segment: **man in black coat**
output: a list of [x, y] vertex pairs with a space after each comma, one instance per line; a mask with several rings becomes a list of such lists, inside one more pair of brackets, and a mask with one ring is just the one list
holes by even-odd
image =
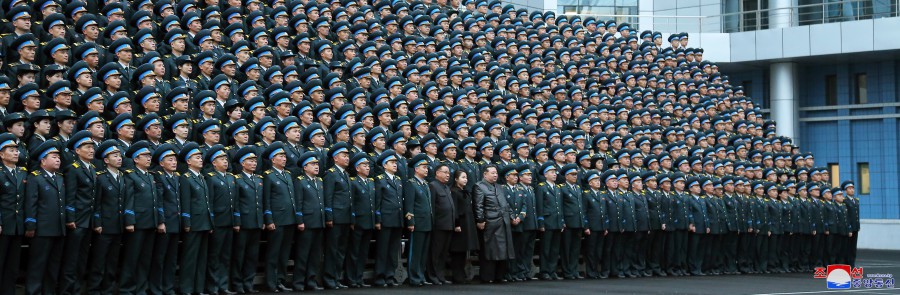
[[64, 200], [65, 185], [62, 174], [57, 173], [61, 164], [58, 148], [59, 143], [53, 140], [49, 140], [32, 149], [30, 157], [39, 168], [28, 175], [25, 188], [26, 196], [24, 209], [25, 221], [25, 237], [32, 238], [29, 250], [29, 261], [26, 282], [26, 294], [33, 295], [56, 292], [59, 277], [61, 260], [64, 252], [64, 238], [66, 234]]
[[326, 225], [325, 240], [325, 255], [323, 281], [327, 289], [339, 289], [347, 287], [341, 283], [344, 276], [344, 266], [345, 256], [350, 246], [348, 242], [351, 234], [352, 214], [353, 210], [352, 206], [350, 177], [347, 171], [350, 160], [349, 150], [346, 142], [341, 142], [334, 145], [328, 153], [335, 166], [327, 170], [324, 177], [324, 205]]
[[256, 149], [252, 146], [245, 146], [237, 151], [233, 160], [240, 168], [242, 172], [235, 176], [238, 190], [235, 213], [239, 215], [241, 228], [237, 235], [231, 269], [231, 279], [237, 293], [256, 293], [253, 287], [253, 283], [259, 258], [259, 250], [261, 231], [264, 227], [263, 208], [263, 177], [253, 172], [257, 170], [258, 160]]
[[165, 227], [160, 199], [157, 195], [154, 177], [149, 172], [152, 154], [147, 141], [139, 141], [129, 147], [126, 155], [134, 161], [134, 170], [126, 170], [123, 175], [125, 187], [125, 228], [127, 233], [124, 237], [123, 258], [121, 270], [120, 294], [142, 294], [147, 293], [150, 265], [156, 233], [165, 233]]
[[431, 240], [431, 258], [427, 266], [428, 270], [428, 278], [432, 283], [439, 284], [449, 284], [450, 282], [444, 276], [447, 260], [449, 253], [451, 238], [454, 230], [458, 228], [456, 221], [457, 211], [450, 187], [451, 175], [450, 169], [447, 165], [439, 164], [435, 172], [435, 180], [428, 184], [432, 200], [431, 201], [433, 208], [433, 220]]
[[483, 282], [501, 282], [506, 274], [507, 260], [515, 259], [511, 226], [520, 223], [520, 218], [516, 217], [503, 194], [503, 190], [497, 182], [498, 176], [497, 166], [489, 165], [483, 169], [483, 179], [475, 187], [475, 211], [478, 229], [482, 231], [484, 236], [483, 256], [485, 260], [480, 262], [480, 274]]
[[0, 240], [0, 294], [11, 295], [15, 293], [15, 281], [18, 276], [21, 256], [21, 247], [25, 230], [23, 213], [25, 196], [25, 180], [28, 174], [26, 167], [17, 167], [19, 152], [17, 141], [13, 133], [0, 134], [0, 158], [4, 164], [0, 169], [0, 180], [3, 184], [0, 194]]
[[91, 220], [95, 207], [96, 172], [91, 162], [94, 158], [95, 146], [90, 137], [91, 133], [83, 129], [72, 136], [67, 144], [69, 150], [77, 154], [77, 159], [67, 167], [64, 177], [66, 185], [66, 221], [67, 225], [66, 246], [66, 255], [63, 260], [62, 269], [62, 277], [60, 288], [63, 293], [78, 293], [82, 289], [81, 282], [87, 265], [91, 235]]

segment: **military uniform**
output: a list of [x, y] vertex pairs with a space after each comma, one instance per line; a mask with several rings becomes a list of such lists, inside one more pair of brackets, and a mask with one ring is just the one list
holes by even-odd
[[28, 174], [27, 170], [23, 167], [16, 167], [12, 169], [5, 167], [0, 167], [0, 179], [3, 185], [0, 191], [0, 225], [3, 229], [0, 239], [0, 294], [11, 295], [15, 293], [15, 281], [19, 274], [19, 268], [21, 257], [21, 247], [25, 232], [24, 219], [25, 189], [26, 185], [25, 180]]
[[[208, 188], [201, 174], [193, 171], [189, 171], [182, 174], [179, 178], [179, 194], [181, 198], [182, 226], [184, 230], [183, 251], [181, 256], [180, 273], [181, 293], [198, 293], [203, 291], [206, 286], [207, 255], [204, 251], [209, 248], [209, 233], [213, 228], [213, 215]], [[185, 149], [190, 148], [186, 144]]]
[[591, 278], [607, 278], [609, 270], [605, 268], [601, 268], [601, 260], [605, 260], [610, 258], [603, 256], [605, 239], [608, 231], [609, 220], [608, 209], [605, 196], [601, 191], [591, 189], [583, 191], [583, 197], [585, 216], [585, 227], [590, 230], [590, 234], [586, 238], [585, 261], [586, 277]]
[[147, 292], [149, 271], [157, 227], [163, 223], [163, 211], [156, 190], [155, 180], [149, 172], [137, 170], [127, 170], [122, 175], [125, 184], [126, 212], [135, 214], [126, 214], [125, 226], [134, 226], [134, 232], [126, 233], [124, 237], [123, 256], [120, 287], [120, 294], [142, 294]]
[[[322, 179], [314, 176], [304, 175], [294, 179], [293, 183], [296, 196], [298, 219], [297, 223], [302, 225], [306, 228], [301, 231], [295, 241], [294, 253], [295, 261], [293, 287], [298, 290], [311, 290], [320, 289], [317, 282], [321, 261], [325, 222], [325, 209]], [[310, 154], [308, 153], [301, 157], [301, 161]], [[316, 163], [308, 163], [313, 166]]]
[[291, 180], [293, 178], [289, 172], [285, 170], [280, 171], [273, 168], [266, 171], [263, 177], [263, 204], [265, 225], [275, 225], [275, 230], [271, 232], [267, 243], [266, 284], [270, 290], [286, 289], [282, 283], [285, 279], [288, 259], [292, 243], [294, 239], [295, 228], [301, 213], [298, 209], [294, 200], [294, 187]]
[[560, 248], [561, 238], [565, 222], [563, 218], [563, 210], [559, 187], [549, 182], [543, 182], [538, 185], [536, 199], [539, 205], [537, 208], [538, 214], [539, 226], [544, 230], [541, 239], [542, 246], [541, 251], [541, 263], [540, 270], [542, 279], [558, 279], [556, 271], [558, 262], [560, 258]]
[[62, 174], [56, 173], [52, 174], [42, 169], [30, 173], [26, 181], [24, 214], [25, 220], [25, 230], [34, 232], [29, 249], [29, 260], [27, 272], [25, 294], [34, 295], [56, 291], [59, 277], [61, 260], [64, 252], [64, 239], [66, 234], [65, 217], [65, 185]]
[[379, 218], [380, 212], [375, 211], [376, 194], [375, 191], [375, 179], [362, 177], [357, 176], [350, 179], [352, 203], [351, 207], [353, 211], [353, 230], [347, 255], [348, 259], [347, 276], [348, 282], [352, 285], [361, 286], [364, 284], [363, 279], [363, 274], [368, 259], [371, 241], [375, 232], [375, 226], [376, 222]]
[[404, 209], [402, 199], [403, 185], [397, 175], [389, 176], [385, 173], [377, 177], [375, 183], [376, 200], [375, 204], [376, 218], [376, 224], [381, 224], [382, 229], [378, 232], [375, 274], [375, 285], [396, 285], [395, 271], [399, 263], [401, 235], [404, 227]]
[[253, 283], [259, 258], [261, 231], [265, 225], [263, 215], [263, 179], [260, 175], [241, 172], [235, 176], [237, 189], [235, 213], [239, 214], [241, 228], [237, 235], [233, 255], [231, 271], [231, 280], [236, 292], [241, 293], [253, 290]]
[[121, 248], [122, 235], [125, 230], [125, 215], [133, 215], [133, 211], [126, 211], [125, 187], [123, 173], [114, 174], [107, 169], [96, 172], [97, 193], [96, 198], [96, 211], [93, 215], [93, 226], [102, 228], [101, 234], [94, 236], [91, 249], [93, 259], [90, 267], [88, 285], [88, 294], [103, 294], [114, 293], [115, 282], [120, 274], [118, 270], [119, 255]]
[[564, 215], [565, 230], [562, 234], [561, 252], [563, 275], [565, 279], [571, 279], [582, 278], [578, 271], [579, 259], [581, 253], [582, 237], [585, 226], [584, 203], [582, 195], [583, 191], [577, 183], [568, 183], [560, 185], [560, 198]]
[[66, 238], [66, 256], [63, 260], [62, 271], [62, 278], [60, 288], [64, 293], [78, 293], [82, 288], [82, 279], [86, 270], [89, 253], [89, 248], [91, 237], [91, 223], [95, 205], [96, 173], [92, 164], [78, 160], [69, 166], [64, 177], [66, 184], [66, 222], [70, 224], [74, 223], [76, 228], [68, 228]]
[[429, 247], [431, 243], [431, 233], [433, 222], [432, 201], [429, 188], [425, 180], [414, 176], [409, 179], [404, 187], [403, 196], [405, 217], [407, 226], [415, 226], [414, 230], [410, 235], [410, 245], [408, 261], [409, 283], [414, 286], [421, 285], [425, 283], [426, 262], [429, 256]]
[[166, 227], [166, 233], [158, 233], [155, 239], [154, 251], [150, 269], [150, 293], [156, 295], [173, 293], [175, 289], [175, 275], [178, 258], [178, 250], [181, 228], [181, 203], [179, 183], [180, 173], [167, 174], [164, 170], [153, 174], [155, 180], [157, 195], [160, 199], [160, 203], [163, 210], [163, 221]]
[[349, 244], [351, 232], [350, 226], [353, 222], [353, 212], [350, 179], [346, 171], [338, 167], [332, 167], [326, 172], [323, 180], [325, 216], [326, 222], [332, 222], [332, 227], [325, 230], [325, 251], [324, 274], [323, 278], [326, 288], [333, 288], [342, 286], [341, 280], [344, 276], [344, 268], [345, 256], [351, 246]]
[[229, 172], [212, 171], [204, 176], [209, 196], [213, 219], [213, 229], [210, 239], [209, 247], [206, 255], [208, 255], [207, 264], [208, 279], [206, 289], [209, 293], [227, 292], [232, 253], [232, 247], [234, 239], [234, 232], [233, 227], [241, 226], [241, 217], [236, 205], [238, 200], [235, 176]]

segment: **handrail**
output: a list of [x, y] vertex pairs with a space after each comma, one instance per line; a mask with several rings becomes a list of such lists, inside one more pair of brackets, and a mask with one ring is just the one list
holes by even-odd
[[[892, 1], [878, 5], [872, 0], [843, 0], [839, 1], [799, 5], [784, 7], [723, 13], [708, 16], [686, 15], [621, 14], [560, 13], [558, 15], [586, 17], [593, 17], [599, 20], [614, 19], [618, 21], [628, 21], [635, 30], [651, 29], [656, 31], [697, 33], [701, 32], [714, 33], [728, 33], [761, 30], [778, 27], [787, 27], [887, 17], [900, 17], [900, 1]], [[526, 5], [516, 5], [532, 9], [538, 9], [543, 10], [543, 8]], [[504, 3], [512, 3], [508, 0]]]

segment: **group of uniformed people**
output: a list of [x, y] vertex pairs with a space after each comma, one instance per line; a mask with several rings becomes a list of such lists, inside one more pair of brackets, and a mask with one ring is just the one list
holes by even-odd
[[859, 201], [853, 183], [830, 184], [830, 175], [788, 138], [780, 137], [752, 101], [695, 48], [689, 48], [687, 33], [672, 34], [664, 45], [662, 33], [636, 30], [628, 23], [522, 10], [495, 0], [309, 0], [237, 1], [1, 0], [0, 40], [0, 160], [0, 294], [15, 294], [17, 283], [24, 283], [25, 294], [221, 294], [292, 291], [385, 286], [446, 284], [470, 281], [469, 264], [479, 265], [482, 282], [680, 275], [801, 272], [832, 263], [854, 264], [859, 226]]

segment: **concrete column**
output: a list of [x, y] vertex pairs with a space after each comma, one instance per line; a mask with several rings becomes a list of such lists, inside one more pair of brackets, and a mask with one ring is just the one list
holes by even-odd
[[793, 0], [769, 0], [768, 24], [770, 29], [791, 27], [796, 25], [798, 21], [797, 16], [797, 11], [794, 9], [790, 9], [790, 7], [794, 6]]
[[797, 88], [799, 85], [797, 81], [797, 64], [792, 62], [779, 62], [770, 65], [771, 105], [771, 113], [772, 119], [776, 121], [777, 125], [776, 133], [781, 136], [785, 136], [793, 138], [796, 143], [799, 138], [797, 138], [799, 126], [799, 114], [798, 93]]

